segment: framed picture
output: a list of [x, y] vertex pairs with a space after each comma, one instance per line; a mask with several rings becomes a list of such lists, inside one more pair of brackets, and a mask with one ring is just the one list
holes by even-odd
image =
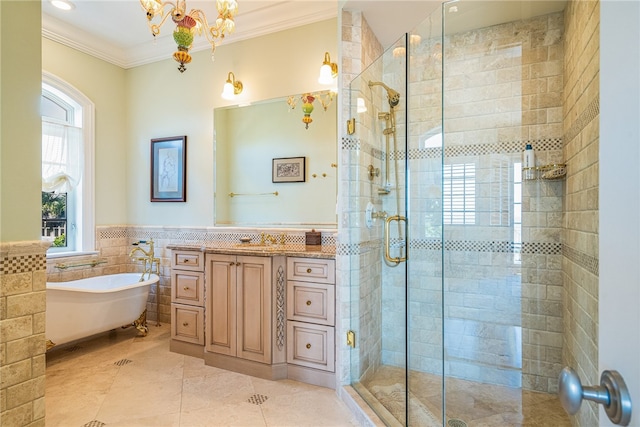
[[175, 137], [151, 139], [151, 171], [150, 200], [153, 202], [186, 202], [186, 136], [177, 136]]
[[305, 157], [293, 157], [289, 158], [274, 158], [272, 161], [272, 183], [295, 182], [305, 182]]

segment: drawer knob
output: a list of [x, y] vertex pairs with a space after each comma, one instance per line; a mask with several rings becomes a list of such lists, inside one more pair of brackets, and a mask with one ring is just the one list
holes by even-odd
[[230, 262], [229, 264], [230, 266], [234, 266], [235, 264], [235, 262]]
[[309, 300], [307, 302], [306, 300], [306, 305], [309, 306], [313, 303]]
[[184, 258], [183, 263], [189, 263], [189, 259], [185, 259]]
[[189, 291], [189, 287], [188, 286], [184, 286], [183, 290], [187, 291], [188, 289]]
[[306, 346], [307, 349], [310, 349], [311, 348], [311, 344], [309, 343], [307, 343]]
[[190, 324], [188, 322], [184, 322], [183, 325], [185, 327], [186, 327]]
[[310, 269], [309, 267], [306, 271], [307, 273], [311, 273], [312, 271], [311, 267]]

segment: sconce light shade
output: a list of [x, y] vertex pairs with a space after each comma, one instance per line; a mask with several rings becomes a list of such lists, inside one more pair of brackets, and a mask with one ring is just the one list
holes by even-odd
[[226, 82], [223, 87], [223, 90], [221, 94], [221, 98], [228, 100], [233, 100], [237, 94], [238, 95], [242, 92], [243, 88], [243, 84], [239, 80], [235, 80], [235, 75], [231, 72], [229, 72]]
[[367, 111], [366, 103], [365, 102], [364, 98], [358, 97], [357, 100], [357, 113], [363, 113]]
[[328, 52], [326, 52], [322, 66], [321, 65], [318, 81], [320, 84], [329, 85], [333, 84], [333, 80], [337, 77], [338, 71], [338, 67], [336, 63], [332, 63]]

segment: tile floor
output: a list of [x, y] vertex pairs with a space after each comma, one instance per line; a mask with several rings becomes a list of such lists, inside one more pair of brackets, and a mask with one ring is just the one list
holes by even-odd
[[[571, 427], [571, 422], [556, 395], [487, 384], [482, 384], [448, 377], [445, 386], [446, 391], [447, 425], [474, 427]], [[366, 384], [354, 385], [370, 404], [379, 416], [385, 420], [388, 425], [400, 425], [395, 418], [404, 417], [405, 373], [403, 369], [387, 366], [381, 366]], [[432, 374], [412, 372], [410, 376], [410, 425], [418, 425], [426, 427], [440, 426], [442, 422], [442, 377]]]
[[195, 427], [200, 426], [297, 426], [358, 426], [357, 422], [333, 390], [289, 380], [269, 381], [204, 365], [204, 360], [169, 352], [169, 326], [150, 323], [148, 337], [138, 337], [135, 328], [114, 331], [75, 345], [51, 349], [47, 354], [46, 383], [46, 427], [155, 426]]

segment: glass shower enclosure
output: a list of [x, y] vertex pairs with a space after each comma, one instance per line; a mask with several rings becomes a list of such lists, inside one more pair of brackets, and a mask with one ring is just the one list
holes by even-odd
[[[550, 10], [533, 7], [534, 2], [448, 2], [394, 44], [348, 85], [352, 133], [343, 145], [350, 170], [349, 193], [350, 293], [350, 322], [358, 343], [350, 352], [350, 384], [387, 425], [438, 426], [459, 427], [475, 423], [483, 425], [571, 425], [554, 394], [561, 365], [562, 337], [561, 221], [563, 202], [562, 139], [562, 1]], [[527, 143], [533, 145], [540, 168], [523, 170], [522, 153]]]

